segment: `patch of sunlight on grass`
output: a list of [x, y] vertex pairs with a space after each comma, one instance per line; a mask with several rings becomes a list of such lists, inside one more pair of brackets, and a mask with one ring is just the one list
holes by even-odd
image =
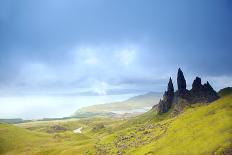
[[148, 145], [140, 148], [132, 153], [139, 154], [143, 154], [149, 152], [152, 154], [163, 155], [163, 154], [167, 155], [170, 154], [174, 155], [189, 154], [189, 155], [194, 154], [198, 155], [203, 154], [211, 154], [215, 152], [219, 153], [226, 148], [231, 147], [232, 133], [232, 96], [228, 96], [213, 103], [206, 106], [196, 106], [194, 110], [188, 109], [181, 115], [175, 118], [169, 126], [164, 136]]

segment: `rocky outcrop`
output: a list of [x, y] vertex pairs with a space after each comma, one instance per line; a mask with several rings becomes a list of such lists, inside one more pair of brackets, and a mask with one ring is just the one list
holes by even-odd
[[179, 67], [177, 77], [177, 82], [178, 90], [174, 93], [174, 89], [171, 77], [169, 80], [167, 91], [164, 92], [163, 98], [159, 103], [157, 107], [158, 109], [158, 113], [161, 114], [167, 112], [174, 104], [174, 108], [175, 110], [176, 108], [179, 113], [179, 109], [183, 109], [183, 106], [186, 106], [186, 104], [205, 103], [209, 103], [218, 99], [220, 97], [217, 93], [208, 82], [203, 85], [202, 86], [201, 80], [202, 79], [198, 77], [197, 76], [193, 82], [191, 90], [187, 90], [186, 85], [186, 81], [183, 73], [181, 69]]
[[212, 87], [209, 83], [208, 80], [203, 86], [201, 83], [201, 78], [197, 77], [196, 78], [193, 82], [192, 87], [191, 91], [190, 89], [191, 99], [191, 103], [209, 103], [219, 98], [219, 95], [217, 93]]
[[160, 100], [158, 107], [158, 113], [164, 113], [168, 111], [171, 107], [173, 102], [174, 96], [174, 89], [172, 81], [172, 80], [170, 77], [167, 89], [167, 92], [166, 90], [163, 96], [163, 100]]
[[193, 82], [192, 87], [192, 91], [196, 92], [202, 89], [201, 78], [197, 77], [196, 78]]
[[186, 81], [183, 73], [181, 69], [179, 67], [177, 75], [177, 83], [178, 89], [176, 93], [175, 92], [176, 96], [176, 101], [178, 101], [179, 97], [183, 98], [184, 99], [189, 100], [190, 98], [189, 90], [186, 89]]
[[185, 92], [186, 90], [186, 81], [183, 73], [181, 69], [179, 67], [177, 77], [177, 81], [178, 91], [181, 92], [181, 91]]

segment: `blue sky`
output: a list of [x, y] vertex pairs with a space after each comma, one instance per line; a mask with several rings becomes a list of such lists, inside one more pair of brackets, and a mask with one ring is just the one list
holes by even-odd
[[[178, 67], [182, 67], [190, 88], [194, 76], [200, 76], [204, 82], [208, 80], [217, 90], [226, 86], [231, 86], [232, 74], [231, 66], [232, 48], [232, 2], [228, 0], [135, 0], [42, 0], [38, 1], [32, 0], [0, 0], [0, 100], [1, 104], [17, 107], [29, 100], [30, 105], [40, 106], [36, 99], [47, 99], [44, 103], [56, 106], [62, 100], [62, 105], [69, 105], [71, 96], [82, 98], [86, 96], [107, 97], [107, 101], [116, 100], [111, 97], [116, 95], [118, 99], [125, 99], [125, 95], [142, 93], [150, 91], [164, 91], [170, 75], [175, 79]], [[68, 114], [74, 108], [95, 102], [91, 100], [73, 102], [71, 108], [64, 115]], [[20, 114], [9, 111], [7, 115], [0, 113], [0, 117], [23, 117], [27, 110], [23, 109]], [[55, 116], [47, 114], [38, 114], [38, 116]], [[66, 99], [59, 99], [53, 96], [62, 96]], [[14, 100], [20, 96], [20, 101]], [[106, 101], [99, 98], [99, 102]], [[53, 98], [51, 102], [48, 98]]]

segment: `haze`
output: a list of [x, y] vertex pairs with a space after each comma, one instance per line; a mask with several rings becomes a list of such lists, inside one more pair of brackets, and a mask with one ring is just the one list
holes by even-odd
[[[206, 78], [217, 90], [231, 85], [232, 77], [231, 62], [232, 52], [232, 2], [228, 0], [186, 0], [145, 0], [116, 0], [58, 0], [42, 0], [38, 1], [30, 0], [0, 0], [0, 7], [0, 118], [12, 118], [19, 117], [28, 119], [48, 117], [62, 117], [71, 115], [74, 111], [83, 106], [115, 101], [123, 100], [135, 95], [152, 91], [157, 92], [163, 92], [166, 88], [166, 84], [170, 76], [175, 77], [177, 69], [181, 67], [188, 82], [192, 81], [195, 75], [201, 76], [204, 83]], [[189, 82], [187, 87], [192, 87]]]

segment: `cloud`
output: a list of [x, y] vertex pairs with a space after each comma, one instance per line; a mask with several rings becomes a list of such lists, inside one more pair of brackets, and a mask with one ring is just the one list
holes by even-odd
[[[77, 44], [63, 53], [63, 58], [54, 63], [46, 59], [38, 59], [32, 62], [31, 56], [20, 61], [16, 59], [14, 61], [18, 62], [14, 76], [11, 76], [8, 83], [4, 82], [5, 87], [1, 87], [0, 92], [4, 94], [13, 92], [14, 94], [19, 90], [22, 92], [39, 94], [43, 93], [48, 94], [56, 93], [65, 94], [86, 94], [86, 92], [91, 92], [88, 94], [97, 95], [107, 95], [118, 90], [130, 89], [131, 91], [136, 90], [135, 93], [139, 90], [144, 91], [161, 91], [165, 90], [167, 81], [170, 76], [175, 78], [177, 69], [179, 66], [174, 62], [178, 60], [170, 61], [171, 54], [164, 60], [164, 56], [160, 56], [165, 49], [160, 50], [157, 48], [154, 53], [151, 53], [149, 46], [145, 46], [141, 43], [134, 42], [127, 43], [104, 44]], [[188, 66], [183, 68], [187, 78], [190, 79], [193, 77], [188, 78], [188, 75], [194, 76], [197, 75], [203, 77], [208, 75], [206, 74], [197, 73], [193, 70], [189, 70]], [[223, 81], [227, 81], [227, 83], [222, 83], [218, 78], [212, 78], [212, 86], [215, 82], [216, 87], [221, 88], [228, 84], [228, 78]], [[129, 93], [125, 91], [117, 91], [117, 94], [122, 93]], [[173, 61], [175, 65], [170, 65]], [[8, 72], [13, 72], [13, 70], [9, 70]], [[191, 79], [189, 83], [191, 87]]]
[[19, 72], [18, 79], [17, 77], [18, 82], [27, 85], [27, 84], [31, 85], [40, 84], [45, 84], [48, 82], [54, 81], [57, 80], [58, 77], [56, 75], [52, 67], [49, 66], [44, 63], [40, 62], [25, 62], [21, 67]]
[[121, 85], [116, 81], [120, 81], [123, 76], [129, 76], [130, 72], [126, 71], [126, 68], [132, 65], [131, 68], [133, 68], [133, 64], [139, 51], [137, 46], [129, 44], [106, 44], [108, 45], [103, 44], [99, 45], [82, 44], [78, 45], [71, 50], [72, 59], [71, 62], [67, 68], [71, 70], [75, 68], [78, 72], [78, 76], [85, 77], [83, 80], [78, 82], [85, 83], [85, 87], [92, 88], [88, 91], [92, 91], [100, 95], [106, 95], [108, 89], [112, 89], [116, 85]]
[[86, 46], [79, 46], [73, 51], [75, 56], [75, 57], [77, 60], [78, 61], [81, 63], [83, 62], [84, 64], [89, 65], [97, 65], [98, 61], [99, 61], [97, 55], [97, 53], [100, 51], [98, 50], [100, 49]]
[[[5, 1], [0, 1], [0, 96], [6, 95], [11, 96], [25, 94], [36, 95], [71, 94], [98, 95], [98, 97], [105, 97], [111, 94], [121, 94], [145, 91], [165, 91], [169, 76], [175, 78], [178, 66], [182, 68], [189, 86], [191, 86], [193, 77], [197, 75], [207, 80], [218, 89], [230, 85], [232, 74], [231, 67], [232, 47], [231, 41], [232, 34], [231, 5], [220, 1], [201, 0], [183, 1], [177, 3], [171, 0], [169, 2], [149, 0], [144, 4], [144, 1], [124, 0], [111, 1], [101, 0], [92, 1], [88, 0], [32, 1]], [[34, 99], [28, 102], [37, 103]], [[69, 104], [72, 100], [65, 100]], [[62, 108], [56, 111], [63, 111]]]
[[123, 65], [124, 66], [128, 67], [128, 66], [132, 64], [136, 58], [136, 53], [137, 55], [136, 51], [137, 53], [136, 49], [132, 48], [126, 48], [124, 49], [120, 49], [120, 51], [117, 51], [115, 55]]
[[107, 90], [109, 87], [109, 86], [106, 82], [102, 81], [95, 81], [92, 88], [93, 92], [97, 93], [99, 95], [107, 95]]
[[31, 57], [26, 58], [20, 63], [16, 67], [17, 72], [14, 73], [18, 76], [11, 77], [12, 89], [17, 88], [23, 89], [24, 88], [28, 88], [27, 92], [31, 88], [47, 92], [58, 91], [66, 91], [73, 92], [77, 90], [77, 93], [92, 91], [100, 95], [106, 95], [108, 90], [113, 89], [117, 86], [121, 87], [122, 82], [124, 78], [129, 78], [132, 76], [136, 79], [136, 74], [143, 68], [136, 62], [137, 56], [140, 51], [139, 45], [131, 44], [120, 43], [118, 44], [103, 44], [99, 45], [91, 44], [79, 44], [74, 46], [63, 55], [63, 59], [59, 59], [58, 61], [54, 63], [48, 60], [44, 59], [39, 59], [35, 61], [31, 61]]

